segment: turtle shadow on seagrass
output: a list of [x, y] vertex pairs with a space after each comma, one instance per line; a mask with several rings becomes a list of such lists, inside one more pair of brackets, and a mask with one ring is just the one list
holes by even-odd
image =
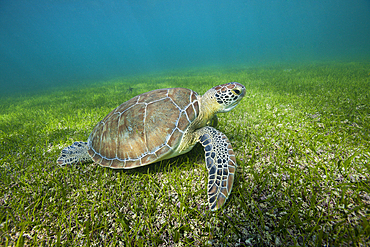
[[104, 167], [115, 169], [131, 169], [174, 157], [185, 153], [191, 150], [198, 141], [204, 146], [206, 164], [208, 172], [208, 200], [211, 211], [218, 209], [224, 204], [231, 192], [233, 184], [235, 171], [237, 165], [232, 147], [227, 137], [221, 132], [214, 128], [217, 124], [217, 113], [227, 112], [235, 108], [244, 96], [246, 91], [245, 87], [241, 84], [236, 82], [230, 82], [210, 89], [202, 96], [189, 89], [181, 88], [174, 88], [160, 89], [141, 94], [125, 102], [112, 111], [97, 124], [90, 135], [87, 142], [76, 142], [62, 150], [61, 154], [57, 161], [60, 166], [93, 161]]

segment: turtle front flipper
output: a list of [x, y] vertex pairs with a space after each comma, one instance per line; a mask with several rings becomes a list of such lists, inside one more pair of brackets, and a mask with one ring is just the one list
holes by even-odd
[[93, 161], [88, 153], [88, 151], [87, 142], [84, 142], [80, 141], [78, 142], [74, 142], [72, 145], [65, 148], [62, 151], [59, 158], [58, 157], [57, 163], [62, 166], [67, 165], [71, 165], [76, 164], [79, 162], [85, 163], [86, 162]]
[[207, 168], [209, 173], [208, 182], [208, 201], [211, 210], [217, 210], [225, 203], [231, 192], [233, 184], [235, 170], [237, 166], [235, 156], [228, 138], [221, 132], [211, 127], [207, 126], [202, 128], [197, 131], [200, 143], [203, 145], [205, 152], [205, 159]]

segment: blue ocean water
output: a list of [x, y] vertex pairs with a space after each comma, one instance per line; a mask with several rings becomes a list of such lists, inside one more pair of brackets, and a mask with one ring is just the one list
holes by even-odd
[[103, 80], [116, 77], [173, 69], [213, 66], [254, 65], [274, 63], [297, 62], [324, 60], [370, 60], [370, 1], [366, 0], [217, 0], [29, 0], [1, 0], [0, 8], [0, 94], [49, 88], [57, 86], [67, 86], [85, 81]]

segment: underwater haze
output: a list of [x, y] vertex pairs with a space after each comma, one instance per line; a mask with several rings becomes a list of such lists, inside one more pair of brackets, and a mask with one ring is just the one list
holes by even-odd
[[370, 1], [366, 0], [239, 0], [133, 0], [129, 1], [119, 0], [36, 0], [32, 1], [18, 0], [1, 0], [0, 8], [0, 95], [37, 91], [114, 78], [162, 71], [212, 66], [222, 66], [247, 65], [256, 66], [274, 63], [296, 63], [325, 60], [363, 60], [370, 61]]

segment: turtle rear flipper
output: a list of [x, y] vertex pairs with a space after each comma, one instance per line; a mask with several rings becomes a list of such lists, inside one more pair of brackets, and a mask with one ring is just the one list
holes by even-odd
[[67, 147], [63, 149], [60, 156], [57, 161], [58, 164], [62, 166], [69, 165], [77, 164], [78, 162], [85, 163], [93, 160], [91, 158], [88, 153], [88, 149], [87, 142], [79, 141], [80, 142], [75, 142], [70, 146]]
[[205, 152], [205, 160], [209, 174], [208, 181], [208, 201], [211, 210], [217, 210], [224, 204], [231, 193], [234, 179], [234, 175], [236, 167], [237, 166], [235, 156], [228, 138], [221, 132], [211, 127], [207, 126], [202, 128], [197, 131], [200, 143], [203, 145]]

